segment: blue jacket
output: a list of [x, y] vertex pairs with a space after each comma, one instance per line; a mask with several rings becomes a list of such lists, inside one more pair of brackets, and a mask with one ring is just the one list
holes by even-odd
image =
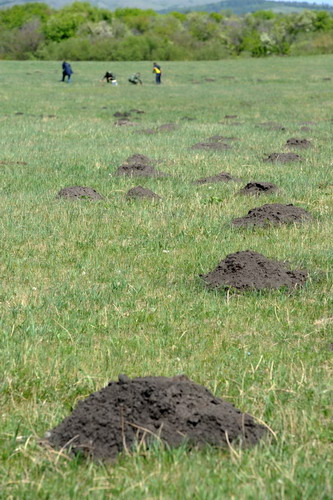
[[63, 62], [62, 67], [63, 70], [66, 75], [72, 75], [73, 73], [73, 71], [70, 64], [66, 62]]

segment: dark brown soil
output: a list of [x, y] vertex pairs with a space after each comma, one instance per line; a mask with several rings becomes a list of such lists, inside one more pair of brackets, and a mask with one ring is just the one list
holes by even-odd
[[134, 177], [163, 177], [167, 175], [162, 172], [156, 170], [154, 167], [155, 162], [149, 158], [144, 155], [138, 154], [134, 154], [126, 160], [126, 162], [117, 169], [115, 175], [124, 175]]
[[138, 124], [134, 122], [127, 119], [120, 119], [116, 121], [113, 123], [117, 126], [135, 126]]
[[225, 115], [224, 118], [227, 119], [235, 119], [239, 117], [236, 115]]
[[198, 179], [194, 181], [194, 184], [206, 184], [210, 183], [227, 182], [234, 181], [239, 183], [240, 179], [234, 177], [230, 174], [226, 172], [221, 172], [217, 174], [216, 175]]
[[311, 219], [311, 214], [302, 208], [290, 204], [286, 205], [277, 203], [275, 204], [267, 204], [250, 210], [246, 216], [234, 219], [231, 224], [238, 226], [264, 226], [272, 224], [278, 224], [299, 223]]
[[22, 112], [17, 112], [13, 114], [16, 116], [21, 116], [25, 114]]
[[276, 185], [268, 182], [254, 182], [256, 181], [246, 184], [239, 192], [240, 194], [249, 195], [253, 195], [258, 196], [261, 194], [267, 194], [277, 192], [279, 189]]
[[226, 150], [231, 149], [231, 145], [221, 142], [201, 142], [203, 143], [198, 143], [193, 145], [191, 148], [193, 150], [217, 150], [215, 151], [222, 150]]
[[218, 264], [217, 268], [205, 275], [201, 275], [208, 288], [215, 289], [259, 290], [266, 289], [277, 289], [284, 287], [291, 289], [305, 284], [307, 277], [307, 272], [302, 270], [288, 270], [285, 264], [281, 262], [268, 259], [262, 254], [249, 250], [230, 254]]
[[75, 200], [80, 199], [101, 200], [104, 197], [95, 190], [89, 187], [75, 186], [73, 187], [67, 187], [60, 190], [56, 198], [62, 198]]
[[127, 192], [127, 197], [130, 198], [140, 198], [157, 199], [161, 199], [161, 197], [149, 189], [141, 186], [138, 186], [131, 189]]
[[264, 159], [265, 162], [276, 163], [276, 162], [283, 163], [288, 163], [292, 162], [301, 161], [302, 159], [299, 155], [291, 152], [287, 152], [289, 153], [271, 153], [268, 157]]
[[231, 404], [213, 395], [208, 389], [193, 382], [183, 375], [170, 378], [160, 376], [156, 377], [151, 376], [131, 379], [124, 375], [120, 375], [118, 382], [112, 381], [104, 388], [78, 403], [73, 412], [56, 427], [46, 434], [45, 438], [49, 444], [57, 449], [69, 448], [75, 453], [80, 453], [102, 460], [115, 459], [120, 452], [132, 450], [137, 443], [143, 442], [148, 446], [157, 439], [172, 447], [177, 447], [184, 443], [192, 447], [207, 444], [214, 446], [227, 448], [229, 444], [241, 443], [245, 446], [253, 446], [265, 435], [265, 428], [259, 424], [249, 415], [238, 410]]
[[127, 118], [132, 114], [129, 112], [122, 112], [118, 111], [114, 113], [113, 116], [117, 118]]
[[307, 149], [311, 147], [311, 142], [306, 139], [305, 139], [292, 138], [288, 139], [286, 143], [286, 147], [292, 147], [300, 149]]
[[138, 109], [130, 109], [130, 113], [143, 114], [145, 113], [145, 111]]
[[259, 125], [269, 130], [278, 130], [285, 131], [286, 129], [285, 127], [280, 124], [276, 122], [264, 122]]
[[27, 165], [27, 162], [21, 161], [10, 161], [2, 160], [1, 162], [0, 160], [0, 165]]

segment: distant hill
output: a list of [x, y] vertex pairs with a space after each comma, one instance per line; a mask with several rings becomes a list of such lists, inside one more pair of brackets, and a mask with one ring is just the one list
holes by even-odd
[[270, 10], [277, 13], [288, 13], [300, 11], [305, 9], [312, 10], [325, 10], [333, 13], [333, 6], [326, 4], [310, 3], [306, 2], [267, 0], [224, 0], [214, 3], [197, 4], [193, 7], [178, 7], [174, 5], [170, 7], [160, 10], [161, 13], [167, 13], [176, 10], [182, 12], [196, 11], [215, 12], [219, 12], [223, 10], [230, 10], [237, 15], [241, 15], [261, 10]]
[[[305, 9], [316, 10], [326, 10], [333, 13], [333, 6], [324, 4], [303, 2], [263, 0], [224, 0], [214, 3], [210, 0], [180, 0], [176, 5], [174, 0], [89, 0], [91, 4], [101, 8], [105, 8], [113, 10], [120, 7], [135, 7], [143, 9], [153, 9], [161, 13], [167, 13], [173, 11], [187, 12], [192, 11], [218, 12], [222, 10], [230, 10], [239, 15], [260, 10], [271, 10], [275, 12], [282, 12], [284, 13], [293, 12]], [[32, 3], [28, 0], [0, 0], [0, 8], [6, 8], [27, 3]], [[46, 0], [45, 3], [55, 8], [62, 8], [64, 5], [72, 3], [72, 0]], [[328, 2], [332, 2], [333, 0], [328, 0]]]

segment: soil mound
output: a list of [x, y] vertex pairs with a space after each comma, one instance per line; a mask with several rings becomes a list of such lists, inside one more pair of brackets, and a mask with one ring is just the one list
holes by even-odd
[[125, 118], [124, 119], [120, 119], [114, 122], [115, 125], [118, 126], [135, 126], [138, 124], [134, 122]]
[[303, 208], [297, 207], [292, 204], [285, 205], [276, 203], [278, 204], [267, 204], [250, 210], [246, 216], [234, 219], [231, 223], [236, 226], [250, 226], [254, 225], [259, 226], [263, 226], [271, 224], [278, 224], [299, 223], [311, 219], [311, 215], [305, 210]]
[[238, 115], [225, 115], [224, 118], [227, 119], [234, 119], [238, 118]]
[[302, 158], [297, 154], [290, 152], [286, 153], [271, 153], [268, 157], [264, 159], [265, 162], [276, 163], [276, 162], [283, 163], [288, 163], [297, 161], [301, 161]]
[[286, 129], [285, 127], [280, 124], [276, 122], [264, 122], [259, 125], [269, 130], [278, 130], [285, 131]]
[[206, 388], [196, 384], [183, 375], [171, 378], [151, 376], [131, 379], [120, 374], [118, 382], [112, 381], [104, 388], [78, 403], [73, 412], [55, 428], [46, 434], [47, 443], [56, 448], [71, 448], [74, 453], [80, 452], [98, 459], [113, 459], [123, 450], [131, 450], [137, 442], [145, 442], [148, 446], [156, 437], [174, 448], [185, 442], [192, 446], [207, 444], [220, 447], [227, 447], [229, 443], [241, 442], [246, 446], [255, 444], [265, 434], [265, 428], [255, 422], [251, 416], [238, 410], [231, 404], [215, 396]]
[[105, 198], [95, 190], [89, 187], [75, 186], [73, 187], [68, 187], [61, 189], [58, 193], [56, 197], [57, 199], [61, 198], [70, 199], [81, 199], [100, 200]]
[[127, 197], [130, 198], [142, 198], [157, 199], [161, 199], [161, 197], [149, 189], [141, 186], [138, 186], [131, 189], [127, 192]]
[[123, 175], [135, 177], [141, 177], [139, 176], [148, 177], [163, 177], [167, 175], [162, 172], [156, 170], [153, 166], [155, 162], [149, 158], [144, 155], [138, 154], [134, 154], [126, 160], [127, 161], [116, 170], [116, 175]]
[[146, 112], [143, 110], [132, 108], [134, 109], [130, 109], [130, 113], [143, 114]]
[[117, 118], [124, 118], [124, 119], [129, 117], [132, 114], [129, 112], [124, 112], [118, 111], [114, 113], [113, 116]]
[[228, 172], [221, 172], [217, 174], [216, 175], [198, 179], [194, 181], [194, 184], [206, 184], [211, 183], [226, 182], [233, 181], [238, 182], [241, 180], [230, 175]]
[[264, 255], [250, 250], [246, 250], [230, 254], [218, 264], [217, 268], [205, 275], [200, 275], [209, 289], [228, 289], [233, 288], [239, 290], [251, 290], [274, 289], [285, 287], [291, 289], [305, 284], [307, 277], [307, 272], [302, 270], [296, 270], [292, 271], [287, 269], [285, 264], [281, 262], [268, 259]]
[[286, 143], [286, 147], [292, 147], [300, 149], [307, 149], [311, 147], [311, 142], [306, 139], [305, 139], [292, 138], [288, 139]]
[[203, 143], [198, 143], [193, 145], [191, 148], [193, 150], [226, 150], [231, 149], [231, 145], [221, 142], [201, 142]]
[[267, 194], [277, 192], [279, 189], [276, 185], [268, 182], [251, 182], [247, 184], [239, 191], [240, 194], [249, 195], [253, 195], [258, 196], [261, 194]]

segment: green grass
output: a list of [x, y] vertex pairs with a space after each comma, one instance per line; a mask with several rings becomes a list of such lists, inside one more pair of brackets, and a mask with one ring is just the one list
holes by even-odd
[[[1, 433], [0, 498], [29, 499], [133, 498], [138, 499], [327, 499], [332, 497], [332, 470], [331, 389], [333, 305], [332, 286], [332, 246], [333, 180], [332, 169], [333, 83], [322, 79], [330, 75], [333, 55], [313, 58], [226, 61], [198, 63], [163, 63], [163, 86], [154, 86], [151, 63], [73, 63], [73, 84], [60, 84], [60, 62], [0, 62], [0, 123], [2, 134], [1, 163], [1, 310], [0, 363]], [[160, 447], [121, 457], [115, 465], [105, 465], [69, 459], [66, 455], [40, 447], [37, 440], [69, 414], [76, 402], [115, 379], [120, 372], [132, 376], [185, 374], [268, 425], [274, 434], [251, 450], [164, 450]], [[215, 267], [228, 253], [249, 248], [272, 258], [289, 261], [292, 268], [308, 268], [310, 276], [305, 288], [289, 295], [281, 291], [227, 295], [206, 290], [198, 275]], [[230, 227], [230, 219], [244, 215], [250, 208], [274, 201], [297, 204], [311, 211], [315, 220], [308, 225], [247, 230]], [[141, 153], [161, 161], [158, 168], [171, 175], [164, 179], [126, 179], [112, 176], [116, 168], [132, 153]], [[271, 165], [261, 161], [266, 154], [285, 151], [284, 144], [289, 137], [307, 137], [314, 147], [301, 153], [301, 164]], [[107, 198], [101, 202], [71, 202], [54, 200], [59, 189], [73, 184], [93, 187]], [[229, 152], [190, 151], [190, 145], [216, 134], [239, 137]], [[282, 187], [278, 194], [255, 199], [236, 195], [238, 188], [252, 180], [270, 181]], [[193, 185], [190, 181], [225, 170], [244, 180], [242, 184]], [[140, 183], [163, 196], [162, 202], [126, 201], [126, 190]], [[143, 108], [138, 127], [114, 127], [114, 111]], [[137, 134], [137, 130], [170, 122], [179, 124], [178, 130], [151, 136]], [[102, 85], [98, 80], [109, 67], [117, 74], [119, 86]], [[140, 70], [145, 83], [141, 88], [128, 85], [126, 77]], [[287, 131], [270, 131], [256, 125], [273, 120], [285, 125]], [[222, 123], [226, 114], [237, 114], [239, 125]], [[309, 132], [300, 132], [300, 122], [315, 121]], [[197, 120], [186, 123], [183, 116], [193, 116]], [[216, 78], [216, 82], [205, 82], [206, 77]]]

